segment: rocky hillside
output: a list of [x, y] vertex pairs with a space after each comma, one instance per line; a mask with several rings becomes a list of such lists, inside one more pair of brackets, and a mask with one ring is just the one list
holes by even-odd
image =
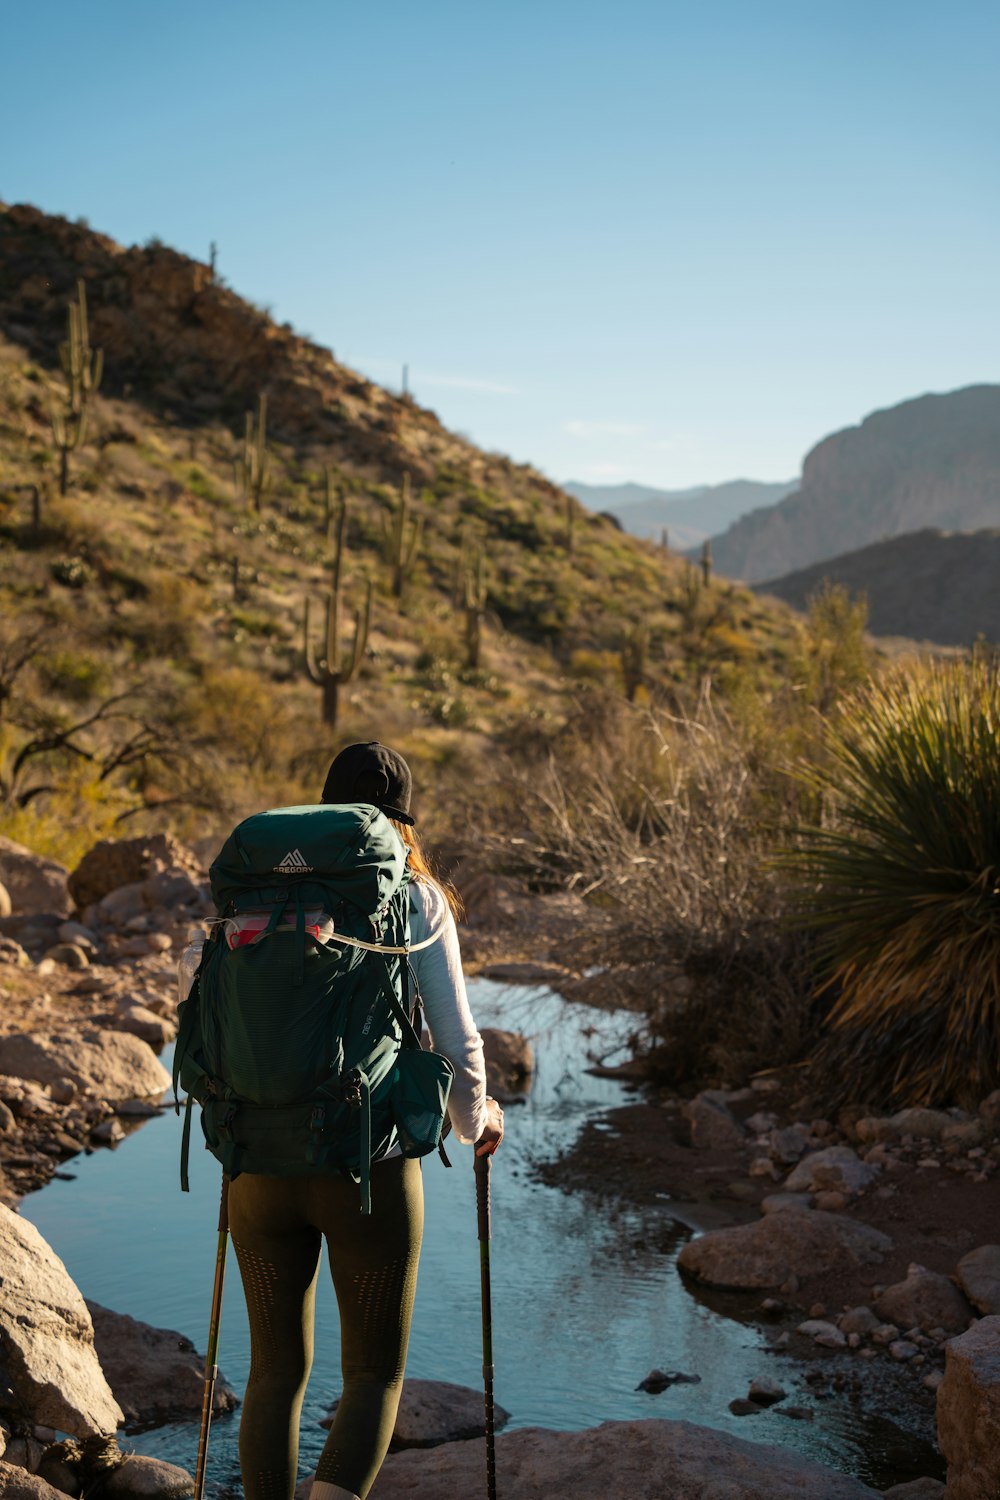
[[942, 395], [927, 395], [870, 416], [859, 425], [828, 437], [806, 456], [800, 488], [780, 503], [744, 516], [712, 542], [717, 568], [727, 576], [755, 581], [778, 577], [883, 539], [930, 527], [961, 532], [1000, 525], [1000, 386], [975, 386]]
[[776, 597], [800, 609], [825, 580], [845, 586], [852, 594], [865, 593], [869, 604], [869, 629], [878, 636], [900, 636], [947, 646], [972, 646], [980, 636], [992, 642], [1000, 641], [1000, 596], [996, 584], [1000, 571], [1000, 530], [953, 533], [927, 528], [873, 544], [756, 586], [760, 595]]
[[668, 541], [672, 550], [683, 552], [697, 547], [707, 537], [723, 529], [749, 511], [776, 504], [797, 486], [794, 481], [771, 483], [739, 479], [716, 485], [701, 485], [682, 490], [671, 491], [630, 483], [613, 486], [590, 485], [574, 481], [567, 482], [565, 488], [590, 509], [612, 513], [631, 534], [647, 539], [660, 540], [663, 529], [668, 528]]
[[[733, 584], [702, 581], [683, 559], [627, 535], [528, 468], [482, 451], [446, 430], [432, 412], [371, 383], [222, 284], [209, 268], [156, 243], [125, 249], [87, 227], [20, 206], [0, 208], [0, 830], [71, 863], [95, 837], [133, 818], [195, 837], [193, 825], [276, 799], [310, 798], [330, 750], [347, 736], [397, 738], [449, 806], [459, 782], [470, 791], [498, 743], [522, 746], [555, 734], [583, 691], [651, 700], [693, 690], [707, 672], [722, 684], [734, 673], [763, 685], [784, 678], [801, 637], [796, 617]], [[91, 348], [103, 351], [103, 376], [82, 444], [67, 454], [64, 495], [54, 411], [66, 406], [58, 353], [79, 281], [85, 286]], [[322, 624], [336, 566], [341, 506], [339, 639], [332, 650]], [[259, 455], [245, 451], [244, 423], [257, 415], [266, 397], [266, 435]], [[340, 677], [336, 722], [315, 677]], [[265, 473], [257, 495], [245, 473], [260, 458]], [[364, 649], [352, 650], [360, 614]]]

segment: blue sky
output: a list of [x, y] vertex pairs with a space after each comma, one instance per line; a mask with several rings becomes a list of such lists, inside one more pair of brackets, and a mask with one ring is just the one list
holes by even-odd
[[683, 486], [735, 477], [791, 478], [808, 448], [829, 432], [912, 395], [1000, 378], [1000, 92], [996, 87], [1000, 10], [992, 1], [704, 0], [698, 6], [666, 0], [503, 0], [503, 4], [338, 0], [172, 0], [54, 0], [44, 8], [7, 0], [1, 6], [0, 197], [87, 220], [127, 244], [156, 236], [204, 260], [213, 239], [228, 282], [378, 381], [398, 387], [405, 362], [413, 392], [451, 427], [562, 479]]

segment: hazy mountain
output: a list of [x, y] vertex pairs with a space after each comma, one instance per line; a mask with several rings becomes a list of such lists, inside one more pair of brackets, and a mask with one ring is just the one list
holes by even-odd
[[979, 385], [944, 394], [926, 395], [869, 416], [859, 425], [826, 438], [806, 456], [800, 488], [779, 503], [743, 516], [712, 542], [716, 567], [722, 575], [756, 581], [778, 577], [880, 540], [931, 527], [949, 531], [973, 531], [1000, 525], [1000, 387]]
[[804, 608], [810, 595], [826, 580], [846, 586], [853, 594], [866, 593], [869, 604], [869, 628], [876, 635], [900, 635], [944, 645], [971, 645], [979, 636], [1000, 643], [1000, 531], [948, 532], [928, 528], [878, 542], [776, 579], [753, 585], [759, 594], [779, 598], [799, 609]]
[[699, 545], [706, 537], [729, 526], [737, 518], [756, 508], [775, 504], [795, 488], [796, 480], [771, 483], [739, 479], [712, 486], [702, 485], [687, 489], [665, 490], [633, 483], [605, 486], [570, 481], [562, 486], [592, 510], [610, 512], [618, 518], [626, 530], [637, 536], [659, 539], [663, 528], [668, 527], [668, 541], [672, 550], [683, 551]]

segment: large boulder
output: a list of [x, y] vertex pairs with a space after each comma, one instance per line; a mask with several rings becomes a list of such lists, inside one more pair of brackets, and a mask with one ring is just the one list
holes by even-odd
[[101, 1484], [101, 1492], [110, 1500], [185, 1500], [194, 1493], [194, 1483], [190, 1474], [185, 1470], [164, 1460], [130, 1453], [122, 1464], [115, 1468]]
[[887, 1287], [874, 1303], [874, 1310], [883, 1321], [905, 1329], [917, 1327], [925, 1331], [938, 1328], [948, 1333], [958, 1333], [966, 1328], [974, 1313], [964, 1294], [946, 1277], [915, 1263], [909, 1266], [906, 1279]]
[[837, 1191], [852, 1195], [861, 1191], [875, 1179], [880, 1169], [876, 1164], [863, 1161], [849, 1146], [836, 1145], [808, 1154], [795, 1166], [783, 1186], [786, 1192], [808, 1192]]
[[857, 1266], [878, 1263], [892, 1247], [891, 1239], [881, 1232], [841, 1215], [818, 1211], [789, 1210], [769, 1215], [755, 1222], [707, 1232], [682, 1247], [677, 1263], [686, 1274], [713, 1286], [744, 1289], [779, 1287], [793, 1276], [804, 1279], [838, 1270], [846, 1263]]
[[30, 849], [0, 835], [0, 880], [10, 896], [12, 911], [15, 917], [39, 914], [55, 914], [63, 918], [70, 914], [73, 904], [68, 888], [68, 871], [62, 864], [34, 853]]
[[144, 881], [152, 875], [168, 872], [196, 877], [200, 874], [199, 863], [194, 855], [169, 834], [160, 834], [152, 836], [115, 840], [102, 840], [87, 853], [68, 879], [68, 893], [81, 911], [121, 887]]
[[947, 1343], [944, 1378], [937, 1393], [937, 1422], [939, 1446], [948, 1463], [947, 1500], [995, 1500], [1000, 1490], [1000, 1315], [980, 1319], [970, 1330]]
[[979, 1312], [987, 1316], [1000, 1314], [1000, 1245], [982, 1245], [969, 1252], [959, 1261], [956, 1271], [958, 1281], [966, 1295]]
[[[425, 1380], [405, 1380], [389, 1449], [424, 1448], [481, 1437], [484, 1433], [484, 1411], [483, 1392], [451, 1383]], [[509, 1421], [509, 1413], [497, 1404], [494, 1409], [495, 1427], [498, 1431]], [[332, 1426], [339, 1402], [334, 1402], [321, 1424], [325, 1427]]]
[[[778, 1446], [748, 1442], [725, 1433], [681, 1421], [647, 1420], [611, 1422], [580, 1432], [558, 1432], [528, 1427], [497, 1439], [497, 1491], [507, 1500], [551, 1500], [555, 1496], [570, 1496], [578, 1500], [726, 1500], [875, 1500], [876, 1492], [848, 1476], [820, 1466]], [[370, 1500], [431, 1500], [476, 1494], [482, 1489], [484, 1456], [482, 1442], [466, 1442], [390, 1455], [369, 1493]]]
[[65, 1494], [55, 1488], [39, 1476], [30, 1473], [24, 1468], [0, 1460], [0, 1500], [66, 1500]]
[[[94, 1302], [86, 1301], [93, 1323], [94, 1338], [99, 1360], [127, 1424], [155, 1424], [200, 1414], [205, 1376], [205, 1363], [190, 1340], [175, 1331], [156, 1328], [129, 1316], [112, 1311]], [[238, 1396], [220, 1374], [214, 1388], [213, 1411], [220, 1414], [238, 1406]]]
[[0, 1264], [3, 1280], [0, 1302], [0, 1360], [17, 1407], [30, 1414], [32, 1421], [75, 1436], [113, 1432], [123, 1418], [103, 1373], [95, 1349], [92, 1322], [83, 1299], [61, 1262], [33, 1224], [0, 1206]]
[[135, 1036], [122, 1032], [87, 1028], [75, 1034], [64, 1033], [48, 1036], [31, 1033], [14, 1033], [0, 1037], [0, 1073], [49, 1085], [68, 1079], [82, 1093], [111, 1102], [139, 1097], [154, 1097], [163, 1093], [170, 1084], [169, 1076], [146, 1043]]

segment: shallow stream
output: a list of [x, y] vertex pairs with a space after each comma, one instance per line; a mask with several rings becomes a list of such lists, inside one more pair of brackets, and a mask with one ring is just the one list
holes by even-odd
[[[571, 1431], [609, 1419], [677, 1417], [734, 1432], [743, 1438], [782, 1444], [879, 1487], [936, 1470], [933, 1450], [843, 1396], [816, 1402], [803, 1382], [804, 1368], [771, 1353], [758, 1330], [737, 1320], [753, 1303], [726, 1317], [694, 1296], [675, 1271], [675, 1256], [691, 1231], [673, 1221], [666, 1195], [662, 1210], [623, 1212], [612, 1219], [585, 1197], [538, 1184], [531, 1168], [569, 1146], [586, 1118], [625, 1099], [622, 1084], [585, 1073], [590, 1055], [613, 1061], [632, 1020], [566, 1002], [544, 989], [511, 987], [480, 980], [469, 985], [477, 1022], [522, 1031], [535, 1042], [537, 1073], [525, 1105], [507, 1109], [507, 1138], [492, 1170], [494, 1347], [497, 1401], [511, 1412], [510, 1428], [535, 1425]], [[178, 1191], [179, 1123], [172, 1113], [146, 1123], [115, 1149], [68, 1162], [66, 1176], [26, 1200], [21, 1210], [46, 1236], [87, 1298], [160, 1327], [175, 1328], [204, 1350], [214, 1269], [220, 1170], [208, 1153], [192, 1150], [191, 1195]], [[425, 1162], [426, 1228], [407, 1374], [477, 1387], [481, 1379], [481, 1332], [474, 1178], [470, 1148], [453, 1147], [451, 1172], [434, 1157]], [[302, 1420], [300, 1473], [312, 1470], [326, 1434], [318, 1423], [340, 1388], [338, 1319], [329, 1277], [321, 1270], [317, 1301], [316, 1357]], [[230, 1254], [219, 1367], [240, 1392], [250, 1364], [247, 1328], [235, 1258]], [[815, 1421], [793, 1421], [775, 1409], [739, 1419], [727, 1409], [763, 1373], [780, 1379], [792, 1401], [816, 1407]], [[208, 1480], [214, 1492], [238, 1488], [237, 1412], [213, 1422]], [[126, 1440], [137, 1450], [195, 1468], [197, 1421], [153, 1430]], [[653, 1367], [701, 1377], [653, 1397], [635, 1387]]]

